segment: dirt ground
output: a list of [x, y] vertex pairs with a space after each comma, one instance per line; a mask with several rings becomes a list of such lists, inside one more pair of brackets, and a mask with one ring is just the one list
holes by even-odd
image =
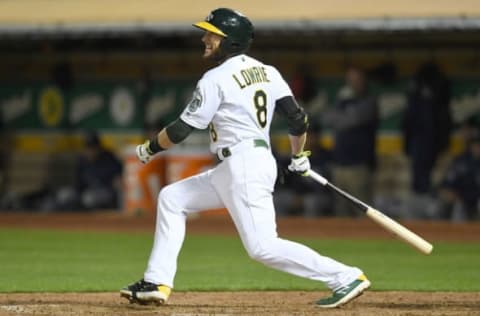
[[130, 304], [116, 293], [78, 293], [56, 294], [5, 294], [0, 296], [0, 315], [61, 315], [66, 316], [83, 315], [174, 315], [178, 316], [197, 315], [326, 315], [338, 316], [351, 315], [365, 316], [416, 315], [420, 316], [429, 315], [480, 315], [480, 293], [425, 293], [403, 292], [367, 292], [361, 297], [342, 308], [331, 310], [323, 310], [311, 303], [327, 292], [268, 292], [175, 292], [167, 306], [142, 306]]
[[[30, 293], [14, 294], [0, 293], [0, 315], [146, 315], [311, 315], [376, 315], [380, 316], [399, 315], [480, 315], [480, 293], [414, 292], [381, 292], [369, 291], [353, 302], [339, 309], [331, 310], [323, 310], [312, 304], [317, 299], [330, 293], [324, 292], [304, 292], [300, 291], [280, 292], [271, 291], [253, 292], [174, 292], [167, 306], [140, 306], [130, 304], [116, 293]], [[154, 219], [149, 216], [132, 217], [114, 213], [94, 213], [92, 214], [0, 214], [0, 227], [35, 228], [50, 228], [66, 230], [76, 230], [140, 232], [154, 232]], [[389, 234], [367, 219], [344, 219], [322, 218], [313, 220], [300, 218], [279, 218], [278, 223], [278, 232], [282, 236], [325, 238], [354, 238], [369, 239], [392, 238]], [[433, 242], [441, 240], [473, 242], [480, 242], [480, 223], [455, 224], [443, 222], [402, 222], [408, 227]], [[188, 232], [224, 235], [236, 234], [229, 217], [212, 215], [189, 219], [187, 226]]]

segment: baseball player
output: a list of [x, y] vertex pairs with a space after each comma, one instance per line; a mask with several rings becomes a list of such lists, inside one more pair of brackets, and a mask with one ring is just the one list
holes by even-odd
[[207, 209], [227, 208], [249, 257], [272, 268], [305, 278], [323, 282], [333, 291], [333, 295], [315, 302], [321, 307], [332, 308], [348, 303], [369, 287], [370, 283], [360, 269], [348, 266], [326, 257], [303, 245], [279, 238], [277, 234], [272, 194], [277, 173], [276, 162], [271, 152], [269, 133], [270, 125], [275, 111], [287, 118], [292, 157], [288, 170], [303, 175], [308, 174], [310, 166], [308, 155], [304, 148], [308, 123], [306, 113], [297, 104], [289, 87], [276, 68], [265, 64], [245, 54], [253, 39], [254, 27], [248, 18], [236, 11], [224, 7], [211, 11], [205, 20], [193, 25], [205, 31], [202, 40], [205, 46], [203, 58], [216, 62], [217, 66], [204, 74], [197, 84], [191, 100], [178, 119], [159, 132], [155, 137], [136, 147], [136, 154], [142, 162], [147, 163], [152, 156], [181, 142], [195, 129], [210, 129], [210, 149], [221, 161], [212, 169], [164, 187], [159, 194], [154, 244], [143, 279], [122, 289], [121, 296], [139, 304], [154, 303], [161, 305], [166, 303], [173, 287], [178, 255], [184, 239], [187, 215]]

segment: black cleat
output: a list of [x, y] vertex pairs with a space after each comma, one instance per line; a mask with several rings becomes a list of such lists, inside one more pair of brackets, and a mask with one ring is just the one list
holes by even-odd
[[154, 304], [158, 305], [162, 305], [166, 304], [171, 293], [171, 289], [167, 286], [163, 285], [158, 285], [150, 282], [144, 281], [143, 279], [125, 287], [120, 290], [121, 297], [128, 299], [132, 303], [143, 305]]

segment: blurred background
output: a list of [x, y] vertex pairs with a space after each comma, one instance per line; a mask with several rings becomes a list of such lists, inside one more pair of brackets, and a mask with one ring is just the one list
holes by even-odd
[[[208, 133], [198, 130], [183, 143], [144, 166], [134, 156], [134, 146], [149, 138], [178, 116], [190, 98], [196, 82], [209, 66], [201, 58], [202, 50], [201, 33], [190, 24], [204, 19], [212, 9], [222, 6], [238, 9], [252, 20], [257, 30], [250, 55], [278, 68], [289, 83], [299, 102], [310, 115], [309, 144], [313, 168], [341, 187], [395, 218], [463, 221], [479, 219], [480, 210], [480, 2], [473, 0], [376, 1], [302, 0], [286, 3], [275, 1], [252, 1], [56, 0], [0, 0], [0, 210], [4, 212], [36, 212], [113, 210], [130, 214], [154, 212], [157, 193], [164, 185], [208, 168], [216, 162], [208, 151]], [[272, 145], [280, 166], [275, 199], [279, 216], [359, 216], [314, 182], [283, 172], [290, 159], [286, 123], [277, 117], [272, 128]]]

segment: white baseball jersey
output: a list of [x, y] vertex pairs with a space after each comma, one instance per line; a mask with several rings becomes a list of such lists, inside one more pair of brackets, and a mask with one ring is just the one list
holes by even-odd
[[246, 55], [238, 55], [205, 73], [198, 83], [192, 99], [181, 115], [181, 119], [188, 124], [199, 129], [210, 128], [211, 145], [210, 149], [214, 154], [220, 148], [233, 146], [242, 140], [252, 138], [263, 139], [269, 143], [269, 131], [275, 107], [275, 101], [283, 97], [292, 95], [291, 90], [276, 68], [264, 64], [257, 60]]
[[321, 255], [306, 246], [279, 238], [276, 231], [275, 212], [272, 195], [277, 174], [276, 162], [270, 150], [264, 146], [254, 146], [259, 143], [251, 140], [262, 139], [269, 143], [269, 130], [275, 106], [275, 101], [291, 94], [289, 87], [276, 69], [245, 55], [240, 55], [228, 59], [220, 65], [206, 73], [198, 83], [192, 100], [181, 115], [181, 119], [195, 128], [204, 129], [210, 125], [211, 151], [216, 154], [218, 149], [237, 145], [235, 150], [220, 163], [211, 169], [171, 184], [163, 188], [158, 199], [155, 241], [144, 277], [146, 281], [173, 287], [175, 274], [177, 269], [177, 258], [184, 239], [187, 214], [199, 212], [209, 209], [227, 208], [246, 250], [250, 257], [270, 267], [295, 275], [323, 282], [332, 289], [337, 289], [350, 283], [363, 273], [358, 268], [347, 266], [330, 258]]

